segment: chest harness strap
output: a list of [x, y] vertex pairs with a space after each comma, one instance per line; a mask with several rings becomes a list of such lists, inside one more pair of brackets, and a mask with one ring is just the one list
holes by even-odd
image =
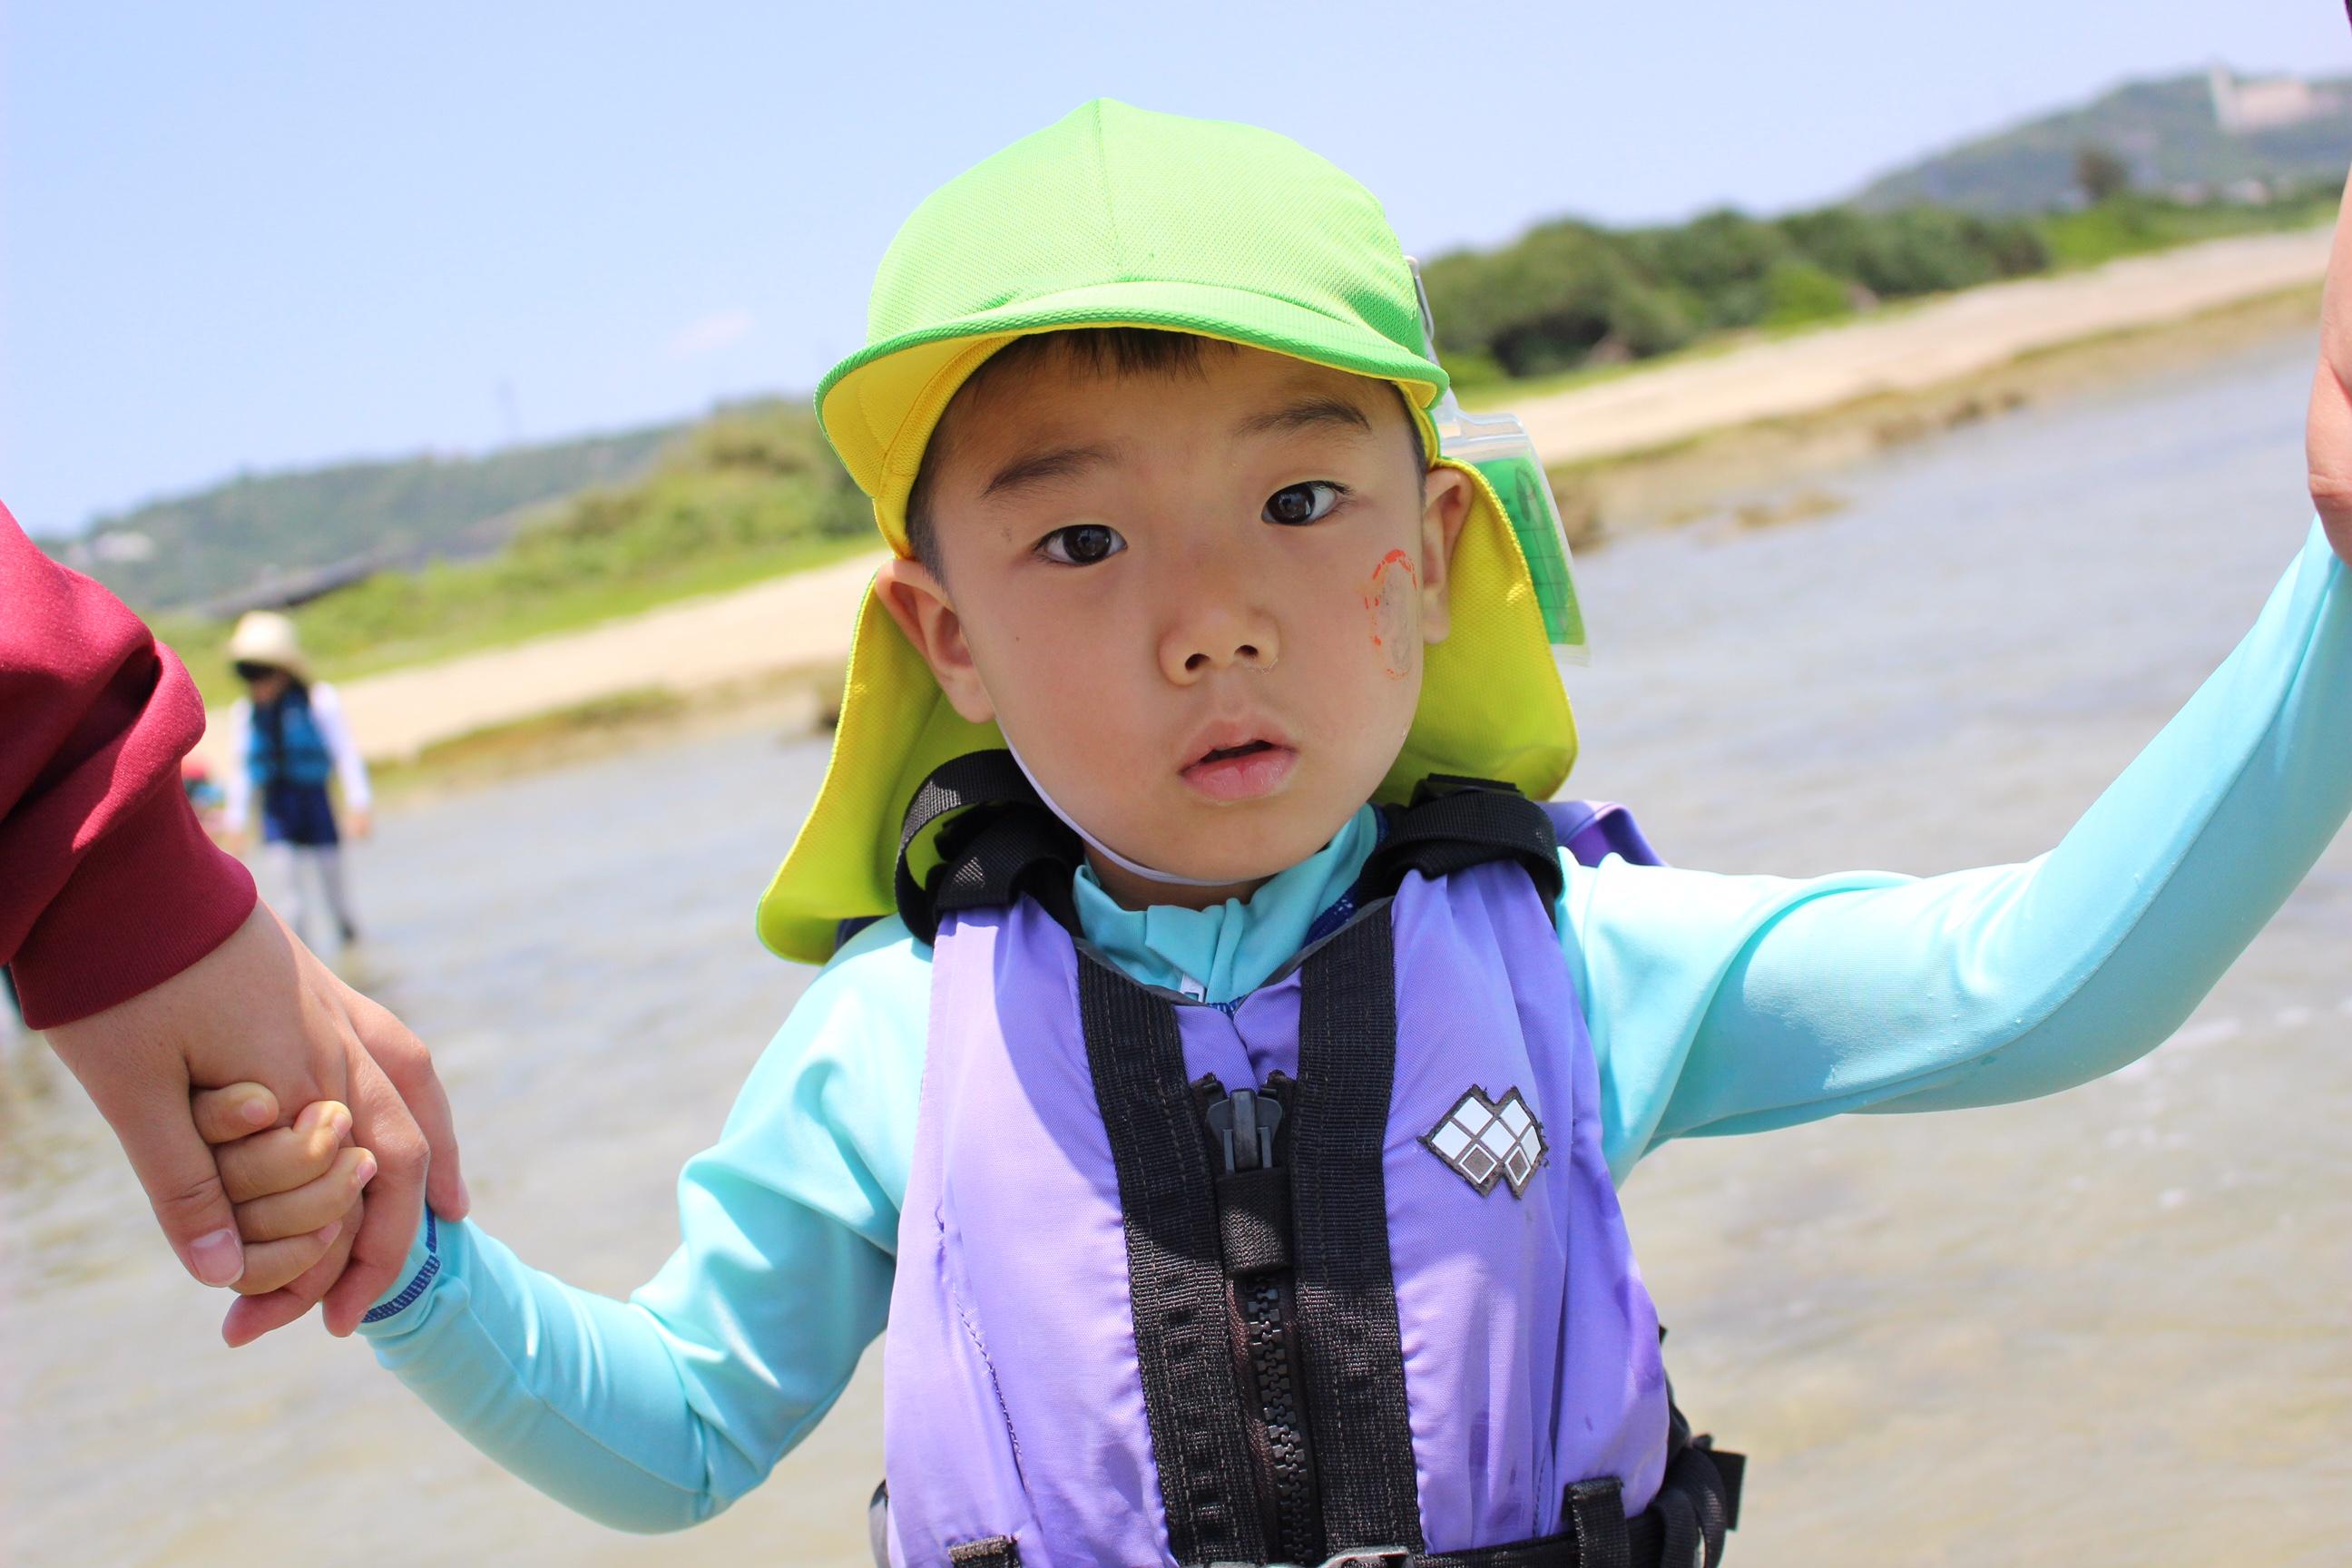
[[[1712, 1451], [1675, 1412], [1666, 1483], [1651, 1509], [1628, 1521], [1615, 1477], [1575, 1483], [1565, 1493], [1565, 1529], [1554, 1536], [1465, 1552], [1428, 1552], [1422, 1531], [1381, 1163], [1398, 1044], [1393, 946], [1388, 900], [1409, 871], [1434, 877], [1505, 858], [1523, 864], [1549, 904], [1562, 882], [1549, 817], [1507, 785], [1435, 777], [1394, 813], [1355, 890], [1356, 916], [1308, 952], [1301, 964], [1299, 1076], [1228, 1093], [1212, 1078], [1188, 1082], [1174, 1002], [1079, 946], [1079, 1008], [1089, 1067], [1111, 1148], [1123, 1215], [1138, 1356], [1172, 1557], [1187, 1568], [1319, 1563], [1326, 1568], [1713, 1568], [1737, 1512], [1739, 1458]], [[1069, 881], [1084, 855], [1077, 837], [1044, 808], [1007, 752], [961, 757], [931, 774], [908, 810], [897, 874], [899, 913], [919, 941], [933, 942], [942, 914], [1034, 897], [1078, 939]], [[955, 1548], [955, 1562], [1018, 1568], [1018, 1543], [1001, 1536]], [[937, 864], [919, 879], [909, 865], [933, 828]]]

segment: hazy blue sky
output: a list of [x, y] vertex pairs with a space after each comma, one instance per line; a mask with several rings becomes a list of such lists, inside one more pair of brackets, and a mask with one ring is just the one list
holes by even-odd
[[1273, 126], [1329, 156], [1379, 192], [1409, 249], [1500, 239], [1544, 215], [1664, 219], [1725, 201], [1767, 211], [1838, 195], [1889, 163], [2125, 79], [2228, 59], [2245, 68], [2352, 69], [2352, 36], [2337, 0], [1978, 0], [1969, 5], [1830, 0], [1463, 5], [1225, 4], [831, 5], [125, 5], [0, 3], [0, 496], [36, 533], [234, 472], [354, 456], [461, 449], [679, 416], [743, 392], [803, 387], [858, 339], [872, 264], [911, 205], [949, 174], [1094, 95]]

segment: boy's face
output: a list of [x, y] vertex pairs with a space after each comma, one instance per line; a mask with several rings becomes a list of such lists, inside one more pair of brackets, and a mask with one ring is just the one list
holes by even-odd
[[1316, 852], [1375, 790], [1401, 751], [1421, 693], [1423, 646], [1444, 635], [1448, 558], [1471, 498], [1460, 473], [1420, 470], [1403, 403], [1390, 385], [1255, 350], [1207, 343], [1197, 370], [1123, 374], [1052, 352], [957, 400], [933, 439], [929, 505], [941, 574], [901, 559], [884, 569], [884, 600], [965, 719], [996, 720], [1044, 788], [1094, 836], [1142, 864], [1219, 885], [1196, 890], [1146, 881], [1098, 862], [1096, 871], [1122, 903], [1207, 903], [1235, 895]]

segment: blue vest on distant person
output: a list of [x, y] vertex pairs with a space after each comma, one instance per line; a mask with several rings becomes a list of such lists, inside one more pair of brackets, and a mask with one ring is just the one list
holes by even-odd
[[310, 708], [307, 690], [297, 685], [269, 704], [254, 703], [246, 759], [247, 772], [256, 787], [266, 792], [283, 785], [310, 788], [323, 787], [332, 775], [332, 759]]

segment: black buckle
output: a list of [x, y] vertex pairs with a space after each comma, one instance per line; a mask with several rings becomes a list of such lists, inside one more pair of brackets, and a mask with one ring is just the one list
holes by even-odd
[[1274, 1166], [1274, 1138], [1284, 1116], [1281, 1102], [1245, 1088], [1211, 1104], [1206, 1110], [1206, 1121], [1219, 1141], [1223, 1171], [1230, 1174]]

